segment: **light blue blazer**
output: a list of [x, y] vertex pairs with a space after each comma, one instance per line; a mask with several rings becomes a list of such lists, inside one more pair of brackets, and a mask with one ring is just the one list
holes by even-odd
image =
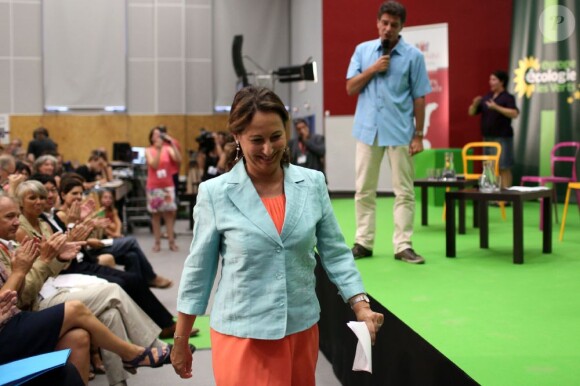
[[190, 252], [185, 262], [179, 289], [177, 307], [178, 311], [190, 315], [204, 315], [216, 275], [219, 256], [223, 258], [221, 277], [215, 297], [210, 319], [211, 327], [221, 333], [245, 338], [268, 339], [280, 339], [287, 335], [306, 330], [318, 321], [320, 308], [315, 291], [315, 246], [321, 257], [322, 264], [332, 282], [337, 286], [344, 301], [357, 294], [365, 292], [350, 249], [346, 244], [332, 209], [325, 182], [324, 175], [320, 172], [292, 165], [284, 167], [284, 189], [286, 197], [285, 221], [280, 235], [247, 174], [243, 161], [238, 163], [230, 172], [200, 184], [194, 214], [195, 224]]

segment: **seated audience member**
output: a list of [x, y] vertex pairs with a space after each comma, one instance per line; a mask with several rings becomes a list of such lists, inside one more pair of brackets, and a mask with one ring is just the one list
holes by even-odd
[[[147, 347], [154, 346], [166, 349], [166, 345], [156, 339], [161, 330], [133, 301], [118, 285], [94, 280], [84, 275], [73, 276], [65, 286], [48, 277], [56, 277], [69, 262], [61, 262], [57, 259], [66, 254], [69, 261], [77, 256], [78, 248], [71, 251], [67, 246], [67, 236], [61, 232], [50, 234], [47, 224], [42, 221], [31, 222], [27, 219], [42, 211], [39, 207], [46, 198], [44, 186], [37, 181], [26, 181], [21, 184], [16, 192], [23, 212], [18, 218], [19, 229], [6, 237], [8, 241], [14, 237], [21, 242], [30, 238], [38, 240], [40, 235], [44, 236], [47, 245], [30, 270], [30, 274], [26, 276], [26, 284], [19, 296], [19, 306], [24, 309], [42, 309], [71, 300], [79, 300], [88, 306], [90, 310], [118, 336], [125, 340]], [[126, 380], [125, 365], [120, 361], [118, 356], [108, 351], [106, 347], [102, 347], [104, 350], [102, 354], [110, 385], [115, 385]], [[90, 228], [83, 232], [81, 225], [73, 233], [71, 230], [69, 237], [74, 240], [78, 234], [88, 235]], [[4, 256], [0, 249], [0, 260], [6, 265], [10, 264], [10, 256]], [[0, 204], [0, 214], [4, 207]], [[71, 286], [70, 280], [76, 281]]]
[[55, 154], [55, 156], [57, 160], [57, 168], [56, 175], [62, 176], [63, 175], [61, 174], [74, 172], [76, 169], [75, 165], [70, 161], [65, 161], [63, 155], [59, 153]]
[[[28, 381], [25, 385], [49, 385], [82, 386], [86, 385], [74, 364], [82, 369], [88, 365], [88, 353], [90, 337], [87, 332], [80, 329], [75, 329], [61, 333], [63, 305], [35, 313], [20, 312], [16, 305], [17, 301], [17, 292], [9, 289], [4, 290], [0, 289], [0, 347], [9, 347], [14, 348], [18, 350], [8, 349], [0, 350], [0, 365], [38, 355], [45, 354], [63, 349], [71, 349], [71, 353], [64, 366], [53, 369]], [[0, 273], [0, 285], [4, 284], [8, 278], [4, 278]], [[28, 342], [31, 338], [34, 342]]]
[[5, 149], [5, 153], [13, 156], [16, 157], [19, 150], [22, 149], [22, 141], [18, 138], [14, 138], [10, 143]]
[[27, 156], [26, 150], [22, 148], [18, 148], [20, 149], [16, 149], [13, 155], [14, 156], [16, 160], [23, 162], [30, 166], [32, 166], [32, 162], [29, 160], [28, 160], [26, 156]]
[[123, 237], [122, 230], [122, 223], [117, 209], [115, 205], [115, 199], [114, 194], [111, 190], [107, 189], [102, 189], [98, 191], [99, 203], [100, 208], [104, 213], [104, 217], [108, 219], [109, 223], [105, 229], [105, 236], [109, 238], [118, 238]]
[[173, 284], [172, 281], [155, 273], [145, 254], [142, 250], [137, 240], [131, 236], [123, 236], [120, 232], [121, 222], [114, 204], [114, 200], [113, 193], [107, 189], [99, 190], [100, 209], [105, 212], [105, 218], [109, 219], [109, 224], [105, 229], [105, 234], [111, 239], [112, 245], [89, 251], [89, 254], [99, 255], [103, 253], [112, 255], [116, 264], [124, 266], [126, 271], [135, 273], [141, 276], [151, 287], [162, 288], [168, 288]]
[[93, 150], [89, 158], [87, 164], [78, 167], [74, 172], [80, 176], [86, 181], [82, 184], [85, 190], [90, 190], [96, 186], [110, 181], [112, 178], [108, 171], [109, 166], [107, 160], [106, 155], [103, 151], [97, 150]]
[[13, 156], [5, 154], [1, 154], [0, 157], [0, 186], [5, 190], [9, 182], [9, 176], [15, 173], [16, 166], [16, 162]]
[[[97, 346], [117, 354], [110, 357], [116, 361], [121, 356], [120, 371], [124, 376], [123, 368], [130, 371], [141, 366], [159, 366], [164, 363], [170, 350], [168, 346], [156, 340], [155, 336], [159, 329], [143, 314], [143, 318], [137, 318], [142, 311], [115, 285], [106, 283], [83, 287], [63, 288], [53, 287], [51, 292], [44, 282], [51, 275], [57, 274], [67, 261], [74, 258], [78, 250], [66, 245], [67, 236], [63, 234], [56, 234], [39, 243], [38, 239], [30, 237], [22, 237], [20, 246], [15, 248], [13, 243], [20, 221], [18, 205], [11, 197], [0, 195], [0, 279], [3, 290], [18, 290], [18, 304], [20, 309], [41, 309], [43, 314], [52, 315], [45, 310], [54, 310], [60, 308], [60, 321], [64, 319], [63, 326], [57, 330], [67, 331], [73, 328], [81, 328], [89, 331], [93, 343]], [[116, 335], [95, 318], [90, 308], [98, 309], [99, 317], [111, 325]], [[88, 343], [85, 364], [82, 368], [78, 368], [84, 379], [88, 378]], [[43, 328], [49, 325], [46, 318], [38, 325]], [[25, 348], [29, 346], [25, 340], [18, 345]], [[138, 342], [146, 340], [145, 335], [151, 340], [143, 344]], [[110, 385], [125, 381], [123, 377]], [[24, 356], [40, 354], [36, 353], [24, 353]], [[129, 338], [134, 344], [126, 343]], [[39, 337], [31, 335], [29, 339]], [[23, 315], [36, 315], [27, 313]], [[119, 336], [125, 337], [124, 341]]]
[[10, 155], [4, 154], [0, 156], [0, 190], [6, 191], [9, 195], [13, 195], [15, 190], [19, 183], [20, 183], [26, 179], [26, 177], [22, 175], [15, 173], [16, 169], [16, 163], [15, 159]]
[[35, 160], [33, 164], [32, 170], [32, 174], [43, 174], [53, 176], [57, 183], [57, 187], [60, 182], [60, 177], [57, 173], [58, 166], [58, 162], [57, 158], [52, 155], [42, 155]]
[[43, 127], [39, 127], [33, 131], [33, 140], [29, 142], [28, 147], [27, 156], [30, 162], [34, 162], [38, 158], [43, 155], [57, 152], [58, 145], [49, 137], [49, 133], [47, 129]]
[[[82, 258], [73, 260], [67, 268], [62, 270], [62, 274], [77, 273], [95, 276], [119, 285], [148, 316], [162, 329], [159, 337], [163, 339], [172, 337], [175, 330], [175, 323], [172, 315], [161, 303], [150, 290], [147, 282], [139, 275], [131, 272], [127, 272], [98, 264], [97, 260], [84, 250]], [[41, 233], [33, 226], [41, 215], [33, 211], [24, 213], [21, 217], [21, 233], [34, 236], [51, 235], [54, 229], [59, 229], [55, 220], [57, 216], [63, 223], [68, 225], [76, 232], [82, 232], [77, 230], [77, 226], [81, 230], [87, 225], [82, 222], [85, 218], [80, 218], [81, 212], [80, 198], [82, 197], [82, 179], [71, 175], [63, 177], [60, 193], [64, 204], [56, 213], [45, 213], [49, 211], [43, 203], [41, 211], [48, 220], [48, 225], [42, 220]], [[87, 240], [92, 249], [105, 247], [100, 240]], [[49, 192], [41, 183], [39, 188], [35, 188], [40, 196], [47, 197]], [[17, 198], [21, 200], [26, 192], [21, 190]], [[88, 238], [87, 232], [83, 240]], [[90, 217], [88, 212], [84, 217]], [[197, 334], [198, 330], [192, 334]]]
[[27, 179], [32, 174], [31, 169], [27, 164], [21, 161], [16, 161], [15, 174], [19, 174], [25, 176]]

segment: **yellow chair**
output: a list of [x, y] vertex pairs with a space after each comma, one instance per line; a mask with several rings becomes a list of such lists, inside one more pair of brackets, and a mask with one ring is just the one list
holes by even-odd
[[[494, 172], [497, 177], [499, 174], [499, 162], [501, 154], [501, 145], [497, 142], [470, 142], [465, 145], [462, 150], [463, 172], [466, 180], [478, 180], [482, 173], [469, 173], [469, 169], [468, 167], [470, 162], [475, 162], [494, 161]], [[486, 147], [496, 148], [496, 153], [491, 155], [477, 154], [470, 154], [470, 150], [475, 150], [479, 148], [483, 149]], [[499, 204], [501, 212], [502, 218], [506, 220], [506, 215], [504, 203], [500, 202]], [[443, 213], [445, 217], [445, 206]], [[450, 191], [448, 187], [446, 191]]]
[[[463, 169], [465, 178], [469, 180], [474, 179], [478, 180], [482, 173], [468, 173], [468, 166], [469, 162], [486, 161], [493, 161], [494, 165], [494, 172], [496, 176], [499, 176], [499, 166], [501, 153], [502, 151], [500, 143], [496, 142], [472, 142], [467, 144], [463, 147], [462, 151]], [[491, 147], [496, 149], [495, 154], [489, 155], [469, 154], [470, 150], [480, 148], [482, 149], [486, 147]], [[506, 215], [504, 203], [500, 201], [499, 205], [501, 213], [503, 219], [506, 220]]]
[[561, 225], [559, 237], [559, 241], [562, 241], [563, 239], [564, 232], [567, 213], [569, 202], [570, 194], [572, 189], [576, 189], [580, 190], [580, 182], [569, 182], [568, 185], [566, 195], [564, 208], [563, 212]]

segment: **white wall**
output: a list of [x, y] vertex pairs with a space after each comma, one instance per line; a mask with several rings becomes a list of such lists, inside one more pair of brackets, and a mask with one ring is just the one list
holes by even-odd
[[318, 64], [318, 83], [308, 82], [298, 82], [291, 85], [290, 107], [293, 117], [316, 115], [315, 128], [317, 133], [324, 134], [323, 97], [323, 77], [322, 70], [323, 62], [322, 39], [322, 0], [291, 0], [291, 46], [290, 65], [304, 64], [310, 56]]
[[[326, 172], [328, 183], [328, 187], [331, 192], [355, 192], [355, 155], [356, 141], [352, 135], [352, 131], [354, 116], [330, 116], [325, 118], [326, 138]], [[378, 192], [392, 192], [391, 173], [389, 164], [386, 155], [381, 165], [381, 170], [379, 178]]]
[[[213, 41], [214, 57], [214, 69], [216, 73], [214, 80], [215, 105], [230, 106], [236, 91], [236, 80], [232, 60], [232, 42], [235, 35], [241, 34], [244, 38], [242, 49], [242, 54], [249, 57], [258, 64], [259, 68], [248, 59], [244, 59], [244, 65], [247, 72], [266, 75], [280, 67], [287, 66], [290, 60], [290, 0], [277, 0], [273, 1], [255, 0], [214, 0], [214, 37]], [[273, 88], [285, 103], [290, 104], [289, 89], [287, 85], [276, 83]], [[250, 76], [249, 81], [254, 84], [254, 77]]]
[[[239, 32], [245, 34], [244, 51], [269, 71], [290, 64], [290, 0], [278, 0], [271, 2], [256, 0], [127, 0], [127, 64], [128, 112], [132, 114], [212, 114], [216, 103], [231, 104], [235, 90], [235, 78], [231, 56], [232, 37]], [[0, 114], [43, 114], [42, 34], [41, 30], [42, 4], [41, 0], [0, 0]], [[276, 85], [276, 91], [290, 105], [289, 85]], [[246, 63], [247, 70], [252, 70], [250, 63]]]

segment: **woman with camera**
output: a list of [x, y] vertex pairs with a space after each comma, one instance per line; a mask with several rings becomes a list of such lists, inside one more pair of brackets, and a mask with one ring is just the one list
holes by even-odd
[[181, 162], [181, 155], [176, 145], [171, 137], [167, 134], [160, 131], [157, 126], [151, 130], [149, 137], [150, 145], [146, 150], [146, 160], [148, 169], [147, 186], [147, 209], [151, 213], [153, 233], [155, 238], [155, 243], [153, 247], [153, 252], [159, 252], [161, 248], [160, 246], [161, 234], [161, 217], [163, 217], [169, 241], [169, 247], [171, 251], [179, 251], [174, 239], [174, 222], [177, 208], [174, 185], [172, 174], [172, 164]]

